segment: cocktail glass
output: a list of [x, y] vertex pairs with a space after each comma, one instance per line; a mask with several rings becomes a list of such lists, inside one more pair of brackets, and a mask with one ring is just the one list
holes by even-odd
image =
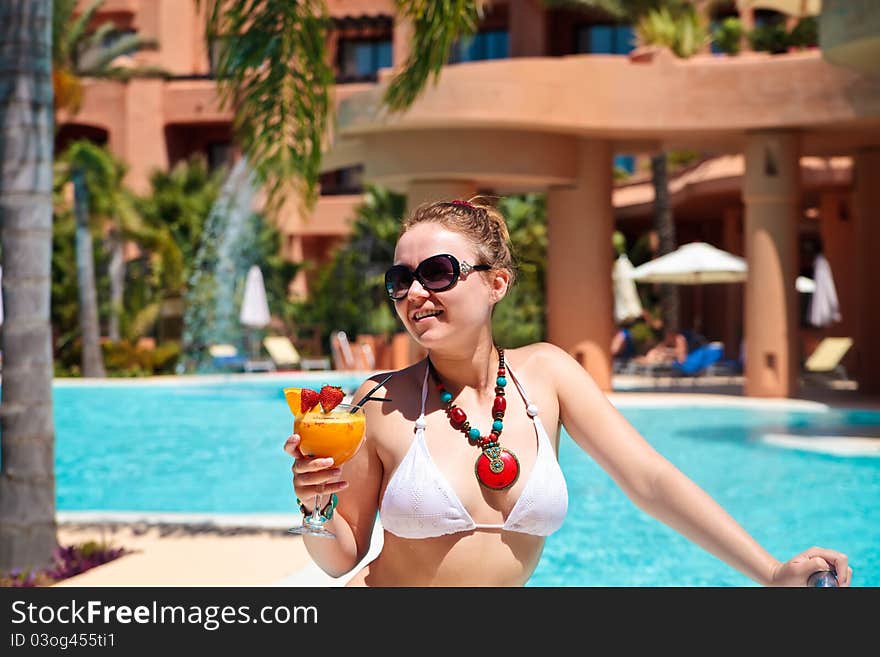
[[[327, 414], [319, 408], [295, 418], [294, 430], [301, 438], [299, 450], [308, 458], [333, 458], [335, 467], [339, 467], [355, 455], [363, 442], [365, 434], [365, 419], [363, 408], [344, 404], [340, 404]], [[335, 539], [335, 535], [323, 526], [325, 522], [320, 513], [323, 503], [321, 493], [316, 496], [314, 508], [310, 516], [304, 518], [302, 526], [289, 529], [292, 534], [318, 536]]]

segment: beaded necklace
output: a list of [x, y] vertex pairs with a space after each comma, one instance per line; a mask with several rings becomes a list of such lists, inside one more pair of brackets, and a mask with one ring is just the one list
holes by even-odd
[[495, 391], [496, 396], [492, 408], [493, 422], [491, 432], [486, 436], [481, 435], [479, 429], [471, 426], [464, 411], [459, 407], [452, 403], [453, 395], [445, 389], [431, 360], [428, 358], [429, 368], [438, 390], [451, 426], [465, 435], [471, 445], [480, 448], [482, 453], [477, 459], [474, 467], [475, 475], [482, 486], [495, 490], [501, 490], [511, 487], [518, 478], [520, 469], [518, 459], [513, 452], [500, 446], [500, 438], [503, 428], [503, 420], [506, 408], [505, 389], [507, 383], [503, 349], [496, 347], [499, 359]]

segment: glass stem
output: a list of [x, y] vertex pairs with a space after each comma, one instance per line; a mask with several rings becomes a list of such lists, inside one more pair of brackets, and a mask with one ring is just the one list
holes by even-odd
[[315, 506], [308, 523], [315, 526], [321, 526], [323, 523], [320, 516], [323, 488], [323, 484], [315, 495]]

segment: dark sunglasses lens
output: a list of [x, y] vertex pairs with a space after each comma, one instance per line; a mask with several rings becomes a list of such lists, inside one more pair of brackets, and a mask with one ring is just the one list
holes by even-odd
[[455, 276], [455, 268], [450, 258], [443, 256], [436, 256], [427, 259], [420, 264], [418, 268], [418, 273], [425, 287], [431, 290], [437, 290], [448, 287], [454, 282]]
[[386, 289], [391, 297], [397, 299], [401, 298], [405, 296], [413, 281], [413, 277], [410, 271], [406, 268], [402, 266], [393, 266], [386, 272], [385, 281]]

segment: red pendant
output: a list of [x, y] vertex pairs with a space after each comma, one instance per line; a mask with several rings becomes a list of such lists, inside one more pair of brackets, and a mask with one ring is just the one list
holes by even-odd
[[514, 453], [506, 449], [501, 449], [497, 458], [491, 459], [484, 453], [479, 456], [475, 464], [475, 474], [479, 482], [485, 487], [496, 490], [502, 490], [510, 487], [517, 481], [519, 474], [519, 462]]

